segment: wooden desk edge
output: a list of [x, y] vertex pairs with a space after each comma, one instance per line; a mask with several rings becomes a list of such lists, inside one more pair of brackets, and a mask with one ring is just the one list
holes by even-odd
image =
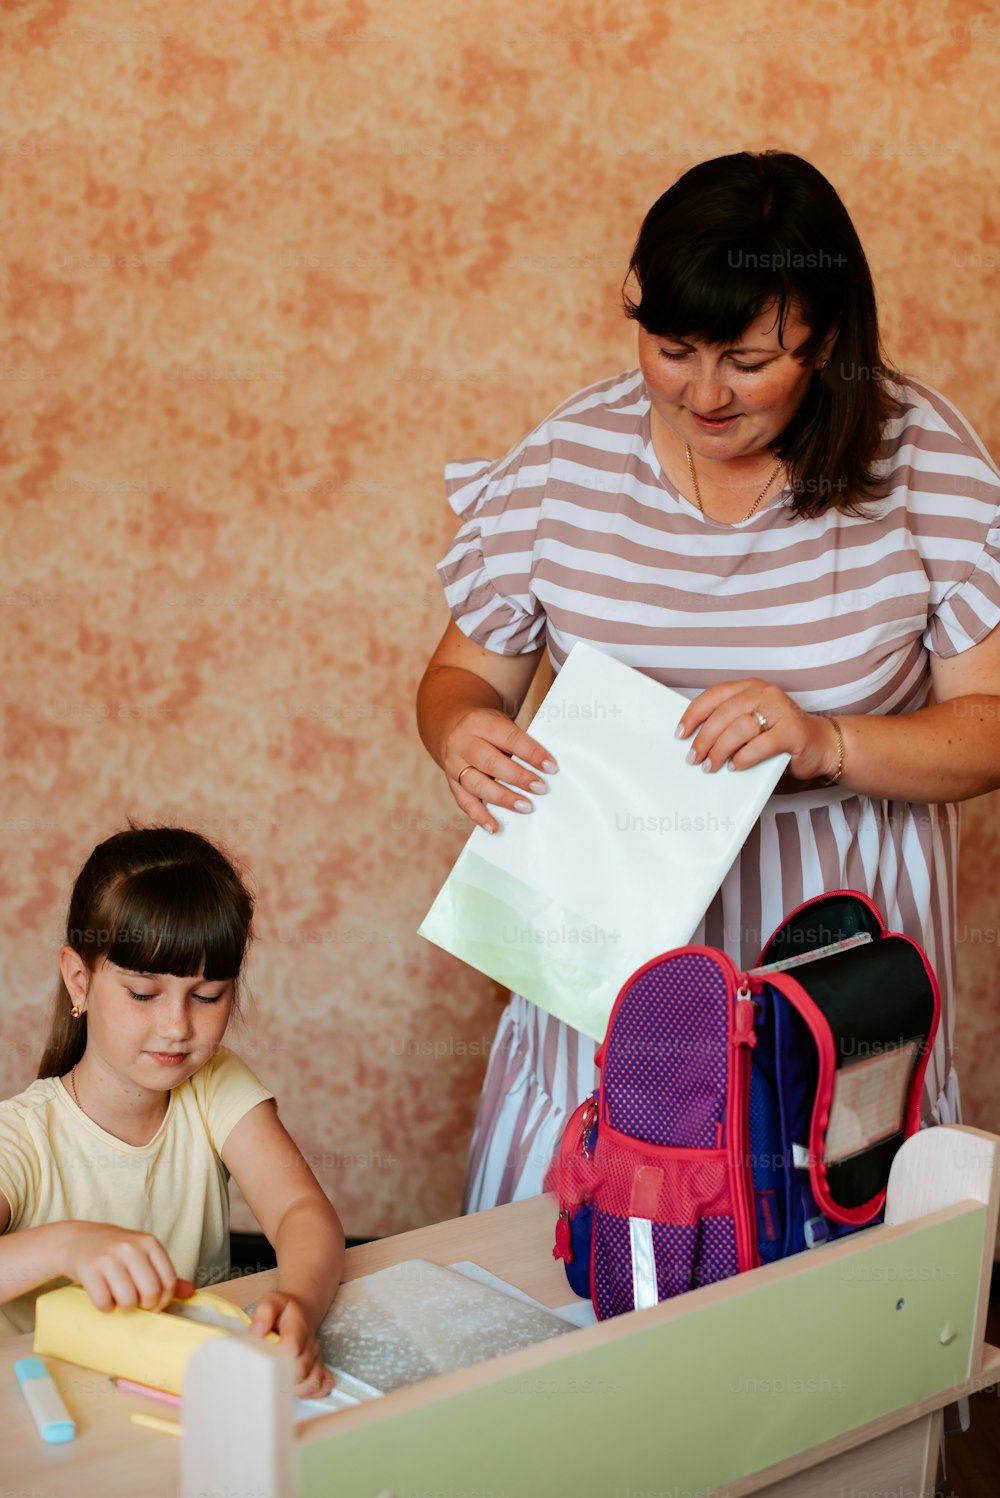
[[[461, 1223], [463, 1242], [460, 1261], [470, 1260], [523, 1290], [551, 1309], [575, 1300], [560, 1263], [550, 1256], [558, 1210], [552, 1197], [542, 1195], [457, 1219], [450, 1219], [348, 1249], [343, 1279], [345, 1283], [407, 1259], [424, 1259], [445, 1266], [456, 1261], [455, 1236], [456, 1223]], [[231, 1279], [211, 1289], [244, 1307], [276, 1284], [276, 1271], [269, 1270]]]

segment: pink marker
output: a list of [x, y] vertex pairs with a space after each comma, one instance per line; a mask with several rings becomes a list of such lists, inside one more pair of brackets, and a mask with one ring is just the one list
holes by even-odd
[[121, 1378], [113, 1378], [112, 1382], [119, 1390], [157, 1400], [176, 1406], [181, 1406], [182, 1400], [179, 1395]]

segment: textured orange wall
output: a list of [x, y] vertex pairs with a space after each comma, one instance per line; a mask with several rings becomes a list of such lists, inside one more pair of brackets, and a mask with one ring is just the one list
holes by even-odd
[[[433, 567], [453, 528], [440, 480], [446, 458], [498, 455], [574, 388], [634, 364], [632, 330], [618, 314], [618, 290], [641, 214], [687, 164], [734, 149], [781, 146], [807, 154], [841, 189], [871, 255], [892, 356], [946, 392], [1000, 451], [995, 288], [999, 255], [995, 16], [970, 0], [867, 9], [829, 0], [752, 7], [721, 0], [706, 13], [682, 4], [293, 3], [194, 4], [9, 0], [0, 9], [2, 292], [0, 617], [4, 623], [0, 1016], [0, 1094], [23, 1088], [33, 1075], [69, 880], [94, 842], [132, 817], [183, 821], [224, 839], [254, 870], [260, 889], [254, 1018], [239, 1043], [280, 1097], [284, 1116], [356, 1234], [384, 1233], [450, 1215], [457, 1209], [466, 1140], [497, 1009], [491, 985], [415, 937], [415, 929], [464, 838], [465, 827], [415, 734], [411, 701], [423, 664], [446, 619]], [[964, 856], [960, 1059], [970, 1120], [1000, 1130], [995, 1040], [1000, 810], [993, 797], [970, 810]]]

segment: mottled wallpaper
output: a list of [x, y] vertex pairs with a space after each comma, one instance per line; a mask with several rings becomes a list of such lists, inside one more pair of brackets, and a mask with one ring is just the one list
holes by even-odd
[[[455, 1214], [478, 1088], [499, 1010], [493, 985], [418, 938], [415, 930], [465, 838], [466, 826], [416, 735], [412, 700], [423, 666], [447, 619], [433, 567], [455, 526], [441, 484], [445, 460], [499, 455], [568, 393], [634, 364], [634, 329], [620, 315], [619, 287], [644, 210], [688, 164], [735, 149], [785, 146], [808, 156], [841, 190], [871, 256], [890, 356], [946, 393], [1000, 451], [995, 312], [999, 248], [995, 13], [971, 0], [867, 8], [829, 0], [765, 5], [593, 4], [367, 3], [6, 0], [0, 7], [0, 414], [3, 769], [0, 781], [0, 1095], [28, 1085], [42, 1040], [69, 883], [95, 841], [132, 819], [186, 823], [222, 840], [253, 873], [260, 896], [249, 1019], [233, 1041], [279, 1097], [283, 1117], [356, 1236], [384, 1234]], [[997, 971], [1000, 806], [993, 796], [967, 807], [963, 860], [959, 1065], [969, 1121], [1000, 1131]]]

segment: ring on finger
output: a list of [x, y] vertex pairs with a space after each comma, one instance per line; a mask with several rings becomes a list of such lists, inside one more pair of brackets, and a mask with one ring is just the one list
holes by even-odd
[[456, 778], [459, 785], [461, 785], [464, 775], [475, 768], [471, 764], [467, 764], [459, 773]]
[[764, 714], [759, 709], [755, 708], [750, 710], [750, 714], [756, 721], [762, 733], [767, 732], [770, 726]]

